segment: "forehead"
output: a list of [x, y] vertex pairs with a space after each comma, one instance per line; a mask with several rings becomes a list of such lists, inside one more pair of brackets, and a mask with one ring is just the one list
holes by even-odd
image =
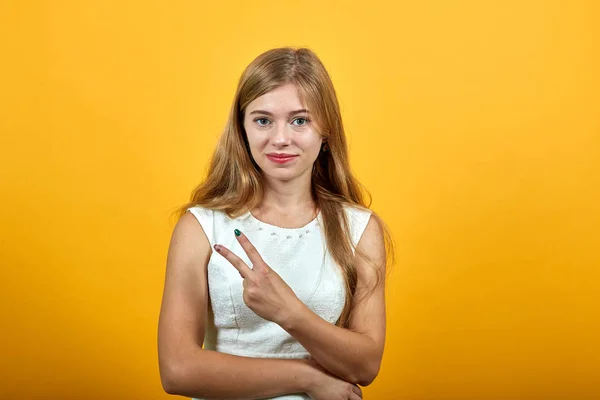
[[247, 110], [247, 115], [253, 111], [260, 110], [268, 111], [274, 114], [286, 114], [294, 110], [307, 109], [307, 105], [302, 100], [300, 96], [301, 94], [295, 85], [291, 84], [286, 84], [286, 85], [278, 87], [268, 92], [249, 103]]

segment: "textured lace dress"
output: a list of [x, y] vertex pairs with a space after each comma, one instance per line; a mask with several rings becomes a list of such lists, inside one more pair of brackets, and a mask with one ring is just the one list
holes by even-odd
[[[224, 245], [242, 259], [249, 267], [253, 266], [234, 235], [234, 229], [239, 229], [248, 237], [268, 265], [282, 277], [295, 293], [311, 310], [330, 323], [335, 323], [341, 314], [345, 299], [345, 289], [341, 270], [327, 251], [322, 226], [321, 214], [301, 228], [282, 228], [260, 221], [249, 212], [235, 219], [230, 218], [224, 212], [211, 210], [198, 206], [187, 209], [197, 218], [212, 246], [216, 244]], [[234, 355], [261, 358], [306, 358], [310, 355], [299, 342], [277, 324], [259, 317], [243, 301], [242, 278], [237, 270], [222, 256], [213, 251], [208, 264], [209, 305], [204, 343], [204, 348]], [[353, 246], [357, 244], [368, 222], [372, 211], [352, 206], [343, 206], [349, 221]], [[304, 400], [310, 398], [304, 392], [274, 397], [279, 400]]]

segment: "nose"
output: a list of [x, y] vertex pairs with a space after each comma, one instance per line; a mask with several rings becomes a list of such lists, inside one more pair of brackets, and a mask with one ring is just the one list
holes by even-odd
[[283, 146], [291, 144], [291, 134], [287, 124], [283, 123], [284, 124], [278, 124], [274, 130], [274, 135], [271, 141], [277, 146]]

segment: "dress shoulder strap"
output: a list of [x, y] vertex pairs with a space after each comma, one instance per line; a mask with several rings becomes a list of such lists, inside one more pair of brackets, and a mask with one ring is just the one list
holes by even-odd
[[202, 228], [209, 241], [211, 247], [215, 244], [214, 239], [215, 233], [215, 229], [214, 225], [215, 221], [214, 215], [214, 211], [200, 206], [194, 206], [187, 209], [198, 221]]
[[350, 230], [350, 234], [352, 242], [352, 247], [353, 253], [367, 225], [372, 213], [370, 209], [352, 205], [345, 205], [344, 208], [348, 221]]

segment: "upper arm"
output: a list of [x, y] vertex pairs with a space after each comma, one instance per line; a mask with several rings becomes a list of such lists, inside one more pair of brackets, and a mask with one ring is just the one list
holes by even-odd
[[[364, 231], [357, 245], [355, 262], [358, 278], [355, 298], [360, 299], [355, 305], [349, 323], [349, 329], [367, 336], [373, 340], [375, 344], [378, 368], [383, 355], [386, 327], [385, 294], [385, 280], [386, 256], [385, 245], [382, 227], [376, 215], [372, 213]], [[370, 262], [357, 254], [363, 253], [369, 258]]]
[[203, 343], [208, 299], [207, 266], [212, 250], [208, 239], [198, 221], [190, 212], [186, 212], [177, 223], [172, 234], [167, 257], [165, 282], [158, 326], [158, 349], [160, 373], [164, 385], [176, 375], [181, 367], [181, 361], [191, 347], [200, 348]]

